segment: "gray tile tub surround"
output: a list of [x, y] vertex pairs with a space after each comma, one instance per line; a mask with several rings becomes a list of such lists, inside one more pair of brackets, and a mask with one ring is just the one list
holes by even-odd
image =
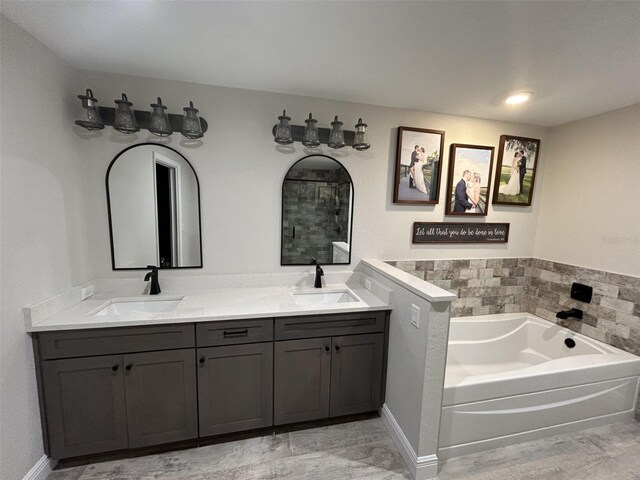
[[529, 283], [528, 270], [531, 259], [526, 258], [492, 259], [405, 261], [391, 261], [387, 263], [455, 294], [459, 297], [451, 303], [451, 317], [472, 316], [502, 313], [510, 313], [526, 311], [523, 306]]
[[[458, 299], [452, 303], [451, 317], [472, 316], [499, 313], [528, 312], [634, 354], [640, 356], [640, 278], [533, 258], [507, 258], [501, 259], [443, 260], [421, 261], [396, 261], [387, 263], [458, 295]], [[573, 281], [593, 286], [593, 297], [590, 305], [570, 299], [570, 288]], [[556, 319], [556, 312], [576, 307], [584, 311], [583, 321]]]
[[[530, 283], [526, 300], [526, 311], [534, 314], [636, 355], [640, 355], [640, 277], [634, 277], [532, 258], [530, 272]], [[593, 297], [590, 305], [570, 299], [570, 285], [574, 282], [584, 283], [593, 287]], [[583, 321], [556, 319], [556, 313], [560, 310], [565, 310], [571, 308], [581, 308], [584, 312]]]

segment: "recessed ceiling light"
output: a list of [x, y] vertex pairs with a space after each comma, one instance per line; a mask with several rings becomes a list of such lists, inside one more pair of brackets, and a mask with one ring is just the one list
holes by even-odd
[[524, 91], [520, 91], [522, 92], [517, 92], [510, 95], [505, 99], [505, 103], [510, 105], [514, 105], [521, 104], [526, 102], [533, 96], [533, 92]]

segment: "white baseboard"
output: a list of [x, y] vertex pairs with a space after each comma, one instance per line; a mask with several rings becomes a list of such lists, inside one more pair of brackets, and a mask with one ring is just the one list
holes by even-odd
[[386, 404], [384, 404], [381, 413], [381, 417], [391, 436], [399, 450], [412, 475], [415, 480], [436, 480], [438, 471], [438, 457], [434, 454], [418, 457], [395, 418]]
[[50, 458], [45, 455], [43, 455], [29, 471], [23, 478], [22, 480], [46, 480], [46, 479], [58, 462]]

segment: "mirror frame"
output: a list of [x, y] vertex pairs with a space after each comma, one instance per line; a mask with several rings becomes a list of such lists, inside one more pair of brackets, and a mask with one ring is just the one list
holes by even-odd
[[186, 269], [190, 269], [203, 268], [202, 230], [200, 187], [198, 175], [192, 165], [185, 156], [173, 148], [162, 144], [151, 142], [145, 142], [129, 146], [117, 154], [110, 163], [106, 172], [105, 180], [108, 214], [109, 233], [112, 270], [149, 270], [145, 267], [116, 267], [115, 262], [115, 255], [113, 237], [113, 230], [111, 206], [109, 187], [109, 175], [114, 164], [121, 156], [130, 150], [139, 146], [150, 145], [166, 148], [172, 151], [181, 157], [191, 169], [196, 179], [198, 206], [199, 248], [200, 246], [200, 264], [195, 266], [161, 267], [158, 268], [163, 270]]
[[355, 191], [353, 180], [349, 172], [343, 164], [336, 159], [328, 155], [322, 154], [310, 154], [301, 158], [292, 164], [287, 171], [282, 181], [281, 194], [281, 215], [280, 230], [281, 246], [280, 265], [285, 267], [290, 266], [307, 266], [312, 264], [310, 263], [282, 263], [284, 248], [283, 236], [282, 232], [284, 216], [284, 190], [285, 182], [290, 171], [300, 162], [311, 157], [325, 157], [335, 162], [343, 168], [349, 178], [351, 189], [351, 213], [349, 229], [349, 237], [348, 241], [349, 247], [349, 261], [340, 263], [322, 264], [323, 266], [328, 265], [350, 265], [352, 260], [353, 221], [354, 215]]

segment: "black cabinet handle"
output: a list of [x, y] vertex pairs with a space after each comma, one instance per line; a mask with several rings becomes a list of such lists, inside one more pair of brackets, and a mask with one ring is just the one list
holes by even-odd
[[335, 345], [335, 349], [336, 351], [340, 351], [340, 347], [339, 345]]
[[114, 364], [111, 368], [113, 372], [115, 372], [119, 369], [119, 365], [117, 363], [115, 366]]
[[125, 370], [130, 371], [132, 368], [132, 364], [128, 364], [125, 366]]
[[246, 327], [245, 329], [239, 330], [225, 330], [223, 333], [224, 338], [244, 337], [248, 336], [248, 330]]
[[325, 351], [328, 352], [330, 351], [330, 347], [328, 345], [324, 347]]
[[205, 362], [205, 357], [203, 356], [204, 357], [200, 357], [199, 362], [202, 364], [206, 363]]

